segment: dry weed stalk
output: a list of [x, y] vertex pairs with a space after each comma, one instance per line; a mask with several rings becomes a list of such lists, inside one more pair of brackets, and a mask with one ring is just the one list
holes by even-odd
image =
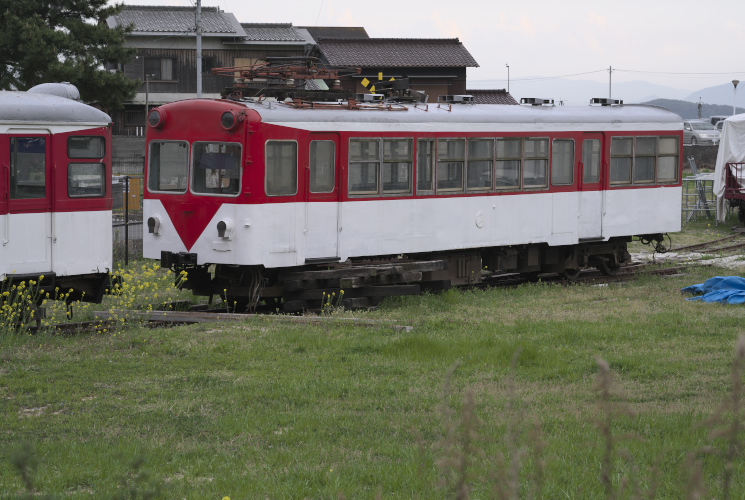
[[[743, 444], [739, 436], [743, 430], [743, 373], [745, 369], [745, 335], [740, 334], [736, 346], [731, 375], [732, 385], [730, 392], [714, 414], [700, 425], [714, 428], [709, 434], [711, 440], [725, 440], [725, 450], [718, 449], [714, 446], [706, 446], [689, 454], [688, 460], [689, 470], [689, 484], [693, 491], [703, 491], [705, 486], [701, 460], [697, 456], [717, 455], [723, 458], [724, 466], [721, 479], [723, 500], [729, 500], [732, 496], [733, 473], [738, 459], [742, 456]], [[700, 498], [693, 496], [689, 493], [689, 498]]]
[[470, 498], [469, 469], [471, 456], [478, 456], [482, 453], [475, 444], [478, 436], [476, 432], [477, 420], [475, 413], [475, 399], [472, 391], [467, 391], [463, 403], [462, 410], [458, 419], [449, 403], [452, 393], [452, 378], [460, 363], [456, 363], [448, 372], [444, 385], [441, 411], [445, 419], [445, 427], [443, 437], [437, 446], [443, 450], [443, 457], [438, 461], [438, 465], [443, 475], [439, 486], [446, 489], [449, 497], [459, 500], [465, 500]]
[[598, 405], [602, 415], [596, 420], [596, 424], [603, 438], [603, 456], [601, 464], [601, 482], [605, 491], [605, 495], [608, 500], [613, 500], [622, 494], [629, 482], [628, 476], [623, 476], [617, 492], [614, 488], [612, 479], [613, 471], [613, 463], [616, 455], [631, 461], [631, 455], [627, 453], [614, 452], [615, 443], [620, 440], [639, 438], [634, 435], [625, 435], [613, 436], [613, 422], [620, 416], [635, 416], [629, 406], [623, 402], [617, 403], [613, 401], [614, 397], [612, 393], [614, 376], [607, 361], [597, 356], [596, 361], [599, 367], [595, 388], [599, 393]]

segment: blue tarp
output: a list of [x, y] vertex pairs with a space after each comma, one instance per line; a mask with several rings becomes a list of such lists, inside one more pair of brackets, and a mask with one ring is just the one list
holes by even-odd
[[681, 292], [685, 292], [700, 295], [686, 299], [688, 300], [701, 300], [705, 302], [718, 302], [730, 304], [741, 304], [745, 303], [745, 278], [737, 276], [718, 276], [707, 280], [702, 284], [693, 285], [683, 288]]

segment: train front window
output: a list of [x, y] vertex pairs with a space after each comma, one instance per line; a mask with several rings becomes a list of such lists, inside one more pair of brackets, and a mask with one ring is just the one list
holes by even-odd
[[189, 159], [189, 144], [185, 141], [151, 141], [150, 146], [148, 187], [150, 191], [177, 193], [185, 193], [187, 188]]
[[272, 196], [286, 196], [297, 194], [298, 164], [297, 143], [294, 141], [268, 141], [266, 144], [266, 182], [265, 186], [267, 195]]
[[678, 162], [679, 156], [679, 152], [678, 137], [660, 137], [658, 151], [659, 153], [657, 165], [657, 181], [660, 183], [677, 183], [679, 166]]
[[242, 151], [240, 144], [230, 143], [208, 142], [194, 142], [193, 149], [192, 187], [193, 192], [201, 194], [226, 195], [236, 195], [240, 192], [241, 155]]
[[27, 199], [44, 198], [46, 194], [46, 138], [42, 137], [13, 137], [11, 140], [10, 199]]
[[75, 159], [99, 159], [105, 157], [105, 138], [98, 136], [72, 136], [68, 138], [68, 157]]
[[105, 195], [105, 167], [103, 163], [71, 163], [68, 167], [68, 196], [73, 197], [101, 197]]

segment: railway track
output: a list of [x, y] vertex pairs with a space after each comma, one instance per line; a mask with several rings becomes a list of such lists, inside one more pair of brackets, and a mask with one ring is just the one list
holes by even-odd
[[[730, 236], [696, 244], [686, 246], [673, 249], [670, 251], [677, 252], [717, 253], [718, 252], [724, 253], [729, 252], [743, 248], [745, 248], [745, 239], [742, 234], [738, 233]], [[729, 243], [734, 241], [735, 243]]]

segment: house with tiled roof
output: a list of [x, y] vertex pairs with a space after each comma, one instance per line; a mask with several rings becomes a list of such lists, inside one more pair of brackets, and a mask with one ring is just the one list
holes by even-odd
[[515, 105], [519, 104], [507, 90], [503, 89], [467, 89], [464, 94], [473, 96], [472, 102], [479, 104], [492, 104]]
[[[119, 67], [107, 69], [123, 71], [129, 78], [141, 80], [142, 84], [133, 100], [125, 104], [125, 110], [114, 113], [114, 134], [139, 135], [144, 133], [145, 108], [156, 105], [197, 96], [196, 13], [194, 8], [189, 7], [125, 5], [120, 13], [107, 19], [107, 24], [112, 27], [133, 25], [133, 31], [126, 36], [125, 46], [137, 48], [137, 55], [133, 60]], [[294, 57], [307, 55], [315, 44], [308, 32], [288, 24], [240, 23], [233, 14], [225, 12], [216, 7], [201, 7], [202, 42], [202, 97], [219, 98], [221, 90], [233, 84], [233, 77], [212, 74], [212, 68], [251, 65], [269, 56], [282, 57]]]
[[302, 26], [301, 29], [305, 29], [316, 40], [323, 38], [370, 38], [364, 27], [351, 27], [329, 26], [325, 26], [321, 27], [317, 26]]
[[362, 68], [361, 74], [345, 77], [342, 81], [342, 87], [357, 93], [369, 93], [368, 87], [363, 83], [377, 81], [382, 74], [382, 80], [409, 78], [411, 89], [422, 91], [429, 96], [429, 102], [436, 102], [440, 95], [464, 94], [466, 90], [466, 68], [480, 66], [457, 38], [449, 39], [375, 38], [320, 38], [316, 39], [317, 47], [323, 61], [332, 66], [353, 66]]

